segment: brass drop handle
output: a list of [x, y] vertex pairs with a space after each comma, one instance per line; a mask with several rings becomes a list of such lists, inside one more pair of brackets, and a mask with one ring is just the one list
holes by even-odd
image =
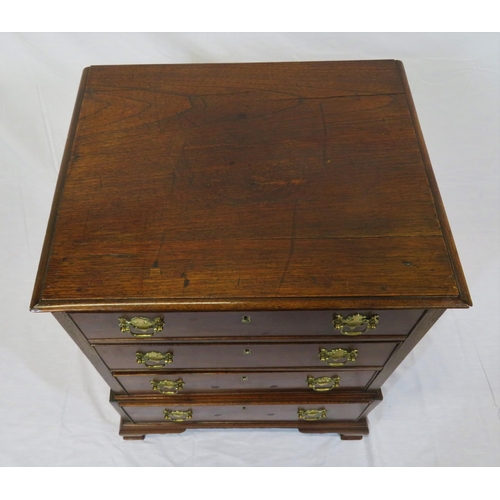
[[[371, 315], [365, 315], [358, 313], [344, 317], [339, 314], [335, 314], [333, 320], [334, 329], [341, 331], [342, 335], [355, 336], [363, 334], [369, 329], [373, 330], [376, 329], [379, 319], [379, 315], [375, 314]], [[359, 328], [364, 326], [364, 330], [359, 330]]]
[[325, 408], [315, 409], [308, 409], [308, 410], [299, 407], [298, 412], [298, 418], [303, 420], [310, 421], [315, 421], [327, 418], [327, 411]]
[[165, 409], [163, 413], [164, 415], [164, 419], [167, 420], [175, 422], [180, 422], [192, 419], [193, 413], [194, 412], [190, 409], [185, 411], [181, 410], [175, 410]]
[[340, 377], [336, 375], [332, 377], [326, 376], [316, 378], [312, 376], [308, 376], [306, 380], [309, 388], [311, 388], [315, 391], [320, 392], [324, 392], [329, 391], [335, 388], [340, 388]]
[[161, 393], [167, 395], [173, 395], [177, 393], [184, 388], [184, 383], [182, 379], [174, 380], [176, 381], [170, 380], [154, 380], [156, 379], [150, 381], [153, 390]]
[[146, 338], [154, 336], [154, 334], [163, 330], [164, 324], [162, 318], [158, 317], [151, 319], [144, 317], [134, 317], [129, 320], [123, 317], [119, 317], [119, 323], [120, 331], [123, 333], [128, 333], [137, 338]]
[[349, 362], [355, 362], [356, 358], [358, 354], [358, 349], [354, 349], [348, 350], [342, 348], [338, 348], [330, 350], [324, 348], [320, 348], [319, 355], [319, 359], [324, 362], [330, 366], [342, 366]]
[[166, 367], [164, 366], [173, 362], [173, 352], [170, 351], [163, 353], [156, 351], [151, 351], [144, 353], [140, 351], [136, 351], [136, 360], [138, 364], [144, 364], [146, 367], [156, 369]]

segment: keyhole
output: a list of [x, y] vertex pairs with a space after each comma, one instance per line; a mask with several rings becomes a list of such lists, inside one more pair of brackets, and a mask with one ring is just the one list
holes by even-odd
[[251, 321], [251, 320], [250, 316], [246, 315], [245, 315], [241, 317], [243, 318], [242, 319], [241, 322], [244, 323], [250, 323]]

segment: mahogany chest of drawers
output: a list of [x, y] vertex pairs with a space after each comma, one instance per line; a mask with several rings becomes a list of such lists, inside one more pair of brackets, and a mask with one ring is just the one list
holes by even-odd
[[368, 432], [366, 416], [382, 399], [381, 385], [446, 309], [469, 307], [471, 301], [422, 136], [402, 64], [393, 60], [327, 62], [174, 65], [98, 66], [84, 70], [54, 200], [31, 306], [33, 311], [51, 311], [111, 387], [111, 401], [121, 416], [120, 435], [135, 440], [149, 433], [174, 433], [193, 428], [250, 427], [289, 427], [305, 432], [336, 432], [344, 439], [359, 439]]

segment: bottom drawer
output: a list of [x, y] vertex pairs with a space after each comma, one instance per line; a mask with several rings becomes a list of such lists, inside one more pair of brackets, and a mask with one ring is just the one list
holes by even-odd
[[242, 406], [207, 406], [197, 407], [193, 405], [185, 406], [171, 404], [154, 407], [139, 407], [123, 406], [124, 409], [134, 422], [146, 421], [151, 422], [165, 421], [169, 422], [232, 421], [252, 421], [275, 420], [295, 421], [299, 420], [311, 421], [356, 420], [366, 408], [367, 404], [319, 405], [264, 405], [254, 406], [250, 405]]
[[117, 403], [134, 423], [155, 422], [165, 422], [174, 425], [187, 426], [191, 423], [208, 422], [233, 422], [282, 421], [296, 422], [298, 426], [303, 422], [323, 422], [349, 420], [354, 421], [365, 415], [370, 406], [382, 399], [380, 391], [367, 392], [325, 393], [320, 394], [308, 392], [303, 393], [298, 391], [286, 393], [253, 393], [248, 395], [234, 394], [211, 396], [204, 394], [185, 396], [138, 397], [114, 395], [112, 402]]

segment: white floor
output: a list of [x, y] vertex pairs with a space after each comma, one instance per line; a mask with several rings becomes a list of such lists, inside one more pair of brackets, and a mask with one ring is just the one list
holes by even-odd
[[[39, 466], [381, 466], [500, 466], [500, 306], [499, 245], [500, 40], [498, 34], [30, 34], [0, 34], [0, 266], [0, 465]], [[108, 387], [51, 315], [29, 313], [28, 308], [56, 180], [81, 73], [84, 67], [97, 64], [378, 59], [401, 59], [404, 63], [432, 161], [474, 303], [473, 309], [448, 311], [384, 386], [384, 400], [370, 416], [371, 435], [359, 442], [341, 442], [337, 435], [304, 435], [292, 430], [238, 431], [192, 431], [176, 436], [148, 436], [144, 442], [126, 442], [117, 436], [119, 416], [108, 402]]]

